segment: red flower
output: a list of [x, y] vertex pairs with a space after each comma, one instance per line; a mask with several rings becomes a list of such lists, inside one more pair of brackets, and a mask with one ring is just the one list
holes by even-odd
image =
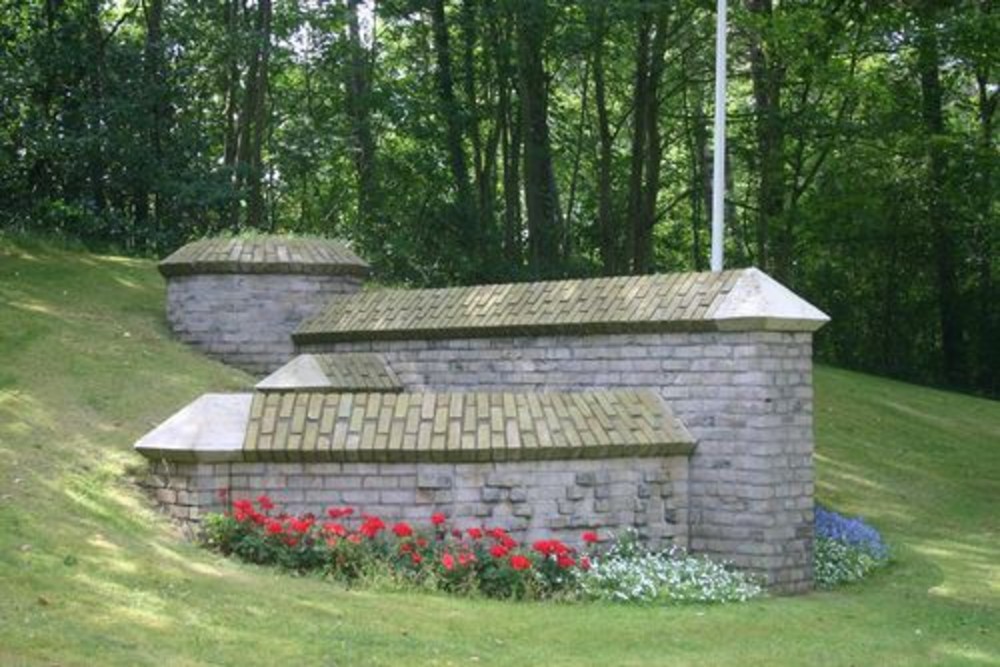
[[275, 506], [270, 497], [265, 494], [262, 494], [257, 498], [257, 502], [261, 509], [265, 511], [271, 511]]
[[415, 547], [414, 542], [404, 542], [399, 545], [399, 551], [402, 553], [408, 553], [414, 551]]
[[459, 564], [464, 567], [468, 566], [470, 564], [475, 562], [476, 558], [474, 554], [470, 552], [464, 552], [459, 555]]
[[237, 521], [242, 522], [251, 517], [255, 512], [251, 500], [242, 499], [240, 500], [234, 501], [233, 506], [234, 517]]
[[411, 536], [414, 533], [410, 525], [404, 522], [399, 522], [394, 525], [392, 529], [393, 533], [398, 537], [402, 538]]
[[362, 540], [362, 535], [354, 533], [348, 536], [346, 539], [351, 542], [355, 544], [359, 544]]
[[328, 522], [323, 525], [324, 531], [340, 537], [346, 536], [347, 532], [346, 528], [340, 523], [334, 523]]
[[266, 531], [268, 534], [275, 535], [281, 534], [284, 530], [282, 525], [279, 521], [275, 520], [268, 520], [266, 523]]
[[285, 543], [290, 547], [295, 547], [298, 543], [298, 538], [291, 536], [286, 536], [284, 539]]
[[490, 552], [491, 556], [497, 559], [502, 558], [507, 555], [508, 551], [503, 545], [496, 544], [490, 548]]
[[453, 529], [451, 532], [452, 536], [457, 539], [461, 539], [463, 535], [462, 531], [461, 530]]
[[536, 551], [546, 556], [560, 556], [569, 553], [570, 549], [565, 544], [558, 540], [553, 539], [551, 540], [540, 540], [535, 542], [532, 547]]
[[422, 561], [423, 560], [422, 556], [418, 553], [415, 552], [411, 554], [411, 560], [414, 565], [419, 565]]
[[292, 531], [299, 534], [303, 534], [309, 531], [314, 522], [308, 518], [302, 519], [293, 517], [289, 522], [289, 526]]
[[557, 558], [557, 566], [562, 569], [566, 569], [572, 567], [577, 564], [573, 558], [567, 555], [559, 555]]
[[468, 536], [473, 539], [478, 540], [483, 537], [483, 531], [479, 528], [469, 528], [467, 531]]
[[587, 531], [582, 534], [582, 539], [585, 543], [590, 544], [596, 543], [600, 541], [599, 535], [595, 532], [591, 531]]
[[495, 527], [490, 529], [486, 531], [486, 535], [496, 540], [501, 541], [508, 537], [507, 532], [503, 528], [499, 527]]
[[455, 560], [452, 554], [446, 552], [441, 558], [441, 562], [445, 569], [449, 571], [453, 570], [455, 564]]
[[420, 548], [424, 548], [427, 546], [428, 542], [426, 538], [422, 537], [418, 537], [416, 541], [417, 546]]
[[580, 558], [579, 564], [582, 570], [586, 571], [590, 569], [591, 563], [588, 557], [584, 556]]
[[383, 521], [379, 517], [371, 516], [366, 516], [364, 522], [359, 529], [359, 532], [369, 539], [373, 539], [386, 527]]
[[510, 566], [515, 570], [520, 571], [526, 570], [531, 567], [531, 563], [530, 559], [522, 555], [518, 554], [510, 557], [509, 562]]
[[328, 508], [327, 513], [331, 519], [337, 519], [347, 517], [353, 514], [354, 509], [350, 507], [344, 507], [340, 508]]
[[518, 546], [518, 542], [509, 536], [505, 535], [500, 543], [508, 550], [512, 550]]
[[436, 526], [440, 526], [446, 522], [446, 516], [442, 513], [439, 512], [432, 515], [431, 518], [431, 523]]

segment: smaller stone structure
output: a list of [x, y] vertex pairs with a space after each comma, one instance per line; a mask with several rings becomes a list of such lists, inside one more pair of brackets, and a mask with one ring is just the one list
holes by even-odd
[[254, 373], [270, 372], [290, 359], [295, 351], [289, 336], [303, 320], [323, 307], [330, 296], [358, 291], [370, 267], [340, 242], [308, 238], [258, 237], [202, 240], [185, 245], [159, 263], [159, 270], [167, 281], [167, 318], [172, 329], [181, 340], [224, 362]]
[[651, 546], [688, 545], [687, 489], [688, 457], [694, 446], [690, 434], [653, 391], [624, 390], [579, 392], [421, 393], [291, 391], [230, 395], [208, 394], [195, 401], [138, 442], [135, 448], [154, 462], [146, 483], [170, 515], [186, 523], [196, 523], [205, 512], [225, 510], [219, 490], [227, 489], [229, 498], [252, 498], [266, 492], [290, 512], [322, 514], [329, 506], [352, 505], [391, 521], [425, 519], [440, 511], [462, 524], [502, 526], [523, 541], [551, 535], [576, 544], [583, 529], [635, 529]]

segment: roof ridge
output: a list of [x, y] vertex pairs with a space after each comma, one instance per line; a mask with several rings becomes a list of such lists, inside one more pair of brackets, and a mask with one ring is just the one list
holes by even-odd
[[395, 288], [332, 296], [324, 308], [301, 324], [292, 337], [299, 344], [340, 342], [354, 340], [403, 340], [424, 338], [503, 337], [531, 335], [582, 335], [602, 333], [640, 333], [673, 331], [766, 330], [814, 331], [828, 320], [827, 316], [755, 268], [717, 272], [694, 272], [511, 283], [456, 287], [412, 289]]

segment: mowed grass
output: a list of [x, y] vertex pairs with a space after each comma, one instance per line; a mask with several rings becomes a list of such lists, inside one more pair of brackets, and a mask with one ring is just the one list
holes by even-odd
[[183, 541], [175, 529], [155, 512], [131, 479], [143, 462], [130, 450], [134, 439], [203, 391], [245, 389], [252, 378], [205, 359], [170, 339], [163, 318], [163, 284], [151, 262], [70, 252], [0, 239], [0, 665], [399, 665], [641, 665], [1000, 665], [1000, 404], [827, 368], [817, 369], [818, 492], [834, 508], [867, 515], [895, 548], [895, 564], [869, 582], [835, 592], [727, 606], [647, 608], [600, 605], [514, 604], [422, 594], [348, 591], [318, 579], [296, 578], [222, 559]]

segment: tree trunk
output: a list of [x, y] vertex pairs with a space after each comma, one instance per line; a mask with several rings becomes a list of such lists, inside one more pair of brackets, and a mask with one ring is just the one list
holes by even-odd
[[[1000, 94], [991, 83], [991, 72], [993, 60], [987, 57], [976, 68], [975, 77], [977, 81], [980, 161], [981, 172], [976, 205], [976, 223], [974, 232], [976, 289], [978, 299], [977, 320], [978, 356], [976, 385], [995, 396], [1000, 390], [1000, 339], [1000, 294], [996, 293], [992, 271], [992, 264], [996, 255], [994, 235], [996, 220], [993, 215], [995, 194], [993, 189], [995, 167], [994, 120]], [[980, 0], [979, 7], [982, 21], [987, 24], [992, 7], [990, 0]]]
[[[143, 66], [143, 78], [148, 99], [146, 110], [148, 115], [147, 126], [147, 138], [150, 149], [150, 162], [153, 166], [142, 171], [137, 177], [134, 197], [135, 225], [145, 239], [152, 239], [154, 246], [158, 243], [161, 202], [155, 180], [163, 161], [163, 134], [165, 130], [167, 107], [166, 100], [162, 28], [163, 10], [163, 0], [150, 0], [148, 5], [144, 3], [146, 32], [145, 36]], [[152, 233], [145, 229], [150, 225], [153, 229]]]
[[255, 46], [255, 57], [252, 68], [255, 75], [252, 88], [253, 96], [246, 111], [252, 122], [252, 126], [247, 174], [248, 195], [247, 224], [253, 228], [263, 228], [267, 217], [263, 192], [264, 167], [263, 162], [263, 145], [268, 123], [268, 84], [271, 29], [271, 0], [258, 0], [256, 23]]
[[104, 35], [101, 25], [99, 0], [89, 0], [87, 7], [87, 36], [93, 59], [90, 65], [87, 75], [90, 111], [87, 115], [88, 137], [87, 168], [90, 194], [94, 211], [99, 216], [104, 214], [107, 205], [105, 189], [106, 169], [104, 149], [105, 135], [104, 102], [104, 78], [105, 74]]
[[[707, 118], [705, 112], [704, 87], [700, 80], [689, 83], [684, 95], [684, 106], [688, 144], [690, 177], [689, 181], [691, 249], [691, 266], [696, 271], [705, 270], [707, 264], [702, 242], [703, 230], [708, 228], [707, 214], [711, 209], [711, 171], [709, 165]], [[690, 72], [692, 65], [686, 62], [686, 69]], [[692, 93], [693, 99], [689, 99], [688, 92]]]
[[560, 274], [562, 259], [559, 206], [548, 126], [547, 79], [543, 59], [543, 47], [546, 30], [546, 6], [533, 0], [517, 0], [517, 53], [519, 88], [522, 114], [524, 149], [524, 187], [527, 207], [529, 243], [529, 263], [534, 276], [553, 276]]
[[662, 159], [662, 147], [659, 126], [659, 109], [660, 83], [663, 71], [666, 46], [667, 20], [667, 9], [660, 7], [656, 18], [655, 33], [652, 40], [649, 62], [646, 102], [642, 120], [645, 126], [644, 134], [646, 141], [644, 176], [645, 180], [640, 204], [639, 215], [635, 220], [634, 246], [632, 250], [634, 273], [648, 273], [652, 267], [652, 234], [657, 215], [656, 206], [660, 185], [660, 167]]
[[469, 180], [467, 161], [463, 144], [464, 131], [461, 114], [454, 90], [449, 32], [445, 14], [444, 0], [431, 0], [432, 30], [436, 64], [436, 79], [439, 102], [446, 128], [446, 147], [451, 171], [457, 193], [456, 204], [459, 225], [457, 230], [457, 238], [471, 252], [477, 250], [479, 237], [478, 223]]
[[747, 7], [765, 27], [750, 33], [750, 63], [755, 112], [757, 191], [756, 247], [757, 263], [762, 269], [773, 272], [779, 280], [787, 280], [791, 257], [792, 240], [789, 234], [775, 234], [771, 231], [779, 229], [784, 210], [785, 195], [784, 150], [781, 98], [784, 74], [783, 67], [774, 59], [769, 32], [773, 15], [772, 0], [747, 0]]
[[492, 24], [494, 56], [496, 61], [498, 128], [501, 154], [504, 216], [502, 237], [503, 255], [510, 270], [518, 269], [522, 262], [522, 248], [521, 239], [522, 231], [520, 181], [520, 156], [521, 136], [519, 114], [520, 106], [515, 97], [516, 78], [511, 59], [510, 45], [512, 40], [510, 15], [506, 13]]
[[962, 316], [958, 290], [954, 240], [950, 225], [954, 222], [943, 188], [948, 172], [948, 158], [942, 145], [946, 132], [943, 105], [943, 90], [940, 78], [941, 59], [937, 35], [937, 16], [933, 0], [928, 0], [920, 7], [917, 50], [921, 92], [921, 107], [927, 147], [927, 180], [926, 185], [927, 213], [934, 240], [935, 262], [937, 276], [939, 321], [940, 325], [942, 361], [944, 375], [949, 384], [958, 385], [964, 380], [963, 365], [963, 335]]
[[240, 39], [241, 11], [240, 0], [226, 0], [225, 9], [226, 39], [225, 43], [226, 55], [225, 93], [226, 97], [224, 139], [224, 164], [228, 172], [232, 190], [230, 203], [226, 212], [226, 224], [231, 228], [237, 228], [239, 221], [239, 209], [238, 192], [241, 181], [239, 174], [239, 99], [241, 91], [239, 47]]
[[[475, 61], [475, 50], [478, 39], [477, 3], [473, 0], [462, 0], [460, 16], [462, 40], [462, 50], [463, 88], [465, 107], [465, 124], [472, 147], [472, 156], [473, 178], [477, 195], [477, 209], [481, 216], [487, 207], [486, 197], [487, 181], [485, 170], [485, 158], [480, 129], [480, 120]], [[479, 222], [480, 228], [485, 228], [486, 218], [482, 217]]]
[[637, 240], [637, 230], [641, 225], [641, 218], [643, 211], [644, 170], [646, 166], [645, 154], [647, 147], [646, 135], [648, 128], [646, 116], [650, 93], [650, 40], [652, 29], [652, 21], [651, 10], [643, 6], [637, 20], [635, 61], [633, 91], [632, 132], [627, 202], [627, 212], [625, 248], [629, 272], [634, 273], [640, 270], [635, 261], [635, 251]]
[[585, 129], [587, 122], [587, 117], [591, 63], [589, 59], [585, 63], [581, 82], [580, 109], [573, 155], [573, 160], [567, 204], [562, 226], [563, 235], [562, 244], [566, 256], [570, 256], [572, 252], [572, 236], [571, 229], [574, 213], [577, 190], [585, 141]]
[[604, 67], [604, 57], [606, 37], [608, 27], [606, 6], [602, 3], [597, 3], [597, 8], [592, 19], [593, 25], [593, 64], [594, 90], [599, 146], [597, 165], [597, 188], [598, 206], [597, 217], [598, 237], [600, 241], [599, 251], [601, 258], [604, 275], [616, 275], [619, 270], [619, 244], [617, 236], [617, 226], [613, 216], [612, 179], [613, 140], [610, 125]]
[[347, 97], [347, 110], [351, 125], [352, 153], [356, 174], [358, 219], [365, 233], [374, 233], [378, 201], [376, 169], [376, 146], [371, 124], [371, 72], [366, 51], [361, 39], [359, 10], [362, 0], [348, 0], [349, 18], [349, 35], [351, 56], [347, 86], [349, 93]]

